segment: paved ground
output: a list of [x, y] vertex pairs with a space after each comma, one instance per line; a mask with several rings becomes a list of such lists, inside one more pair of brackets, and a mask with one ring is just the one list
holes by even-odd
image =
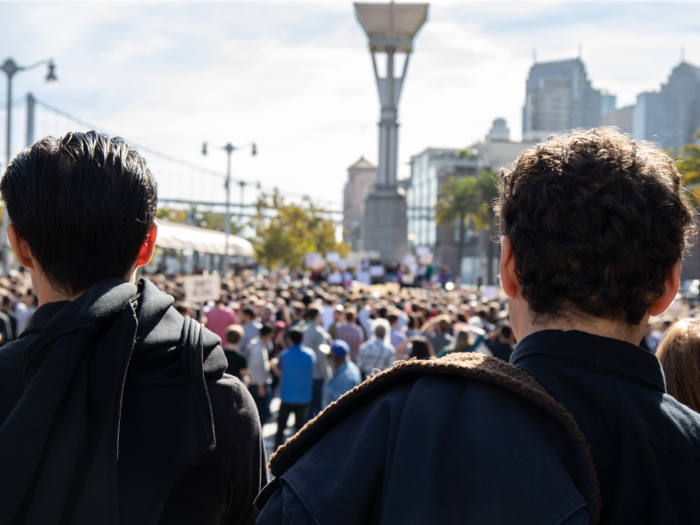
[[[265, 441], [265, 443], [268, 459], [275, 449], [274, 445], [275, 437], [277, 430], [277, 419], [280, 402], [280, 397], [273, 397], [270, 406], [270, 414], [267, 422], [263, 427], [263, 434]], [[285, 432], [285, 437], [288, 438], [292, 436], [294, 432], [294, 414], [291, 414], [288, 422], [287, 429]]]

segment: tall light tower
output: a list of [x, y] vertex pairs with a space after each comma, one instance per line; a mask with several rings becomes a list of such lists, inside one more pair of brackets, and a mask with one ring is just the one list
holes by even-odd
[[[427, 20], [428, 4], [392, 4], [354, 4], [357, 18], [367, 35], [380, 97], [381, 115], [379, 126], [379, 158], [375, 190], [366, 198], [363, 231], [364, 250], [381, 252], [382, 260], [401, 260], [407, 251], [406, 195], [397, 185], [398, 129], [397, 113], [399, 100], [408, 65], [414, 37]], [[380, 71], [377, 64], [377, 54], [386, 54], [386, 74]], [[395, 70], [396, 55], [405, 55], [403, 69], [398, 76]]]

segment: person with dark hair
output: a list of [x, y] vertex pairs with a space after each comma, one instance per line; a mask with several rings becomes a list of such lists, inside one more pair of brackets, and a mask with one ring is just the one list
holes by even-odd
[[321, 309], [315, 306], [310, 306], [307, 310], [306, 316], [307, 320], [307, 324], [304, 331], [303, 342], [304, 346], [314, 351], [316, 355], [315, 367], [313, 377], [313, 394], [309, 409], [309, 419], [314, 418], [322, 409], [323, 388], [325, 384], [330, 378], [332, 374], [327, 356], [332, 340], [328, 334], [321, 325]]
[[304, 334], [297, 328], [292, 328], [288, 335], [293, 345], [279, 354], [276, 362], [273, 362], [273, 372], [280, 377], [280, 405], [277, 422], [278, 426], [274, 445], [278, 447], [282, 445], [289, 415], [294, 413], [295, 421], [295, 431], [299, 431], [308, 420], [309, 408], [312, 399], [313, 377], [317, 356], [312, 350], [302, 344]]
[[248, 371], [250, 383], [249, 388], [256, 405], [260, 418], [261, 425], [264, 425], [267, 421], [269, 413], [269, 407], [272, 394], [269, 359], [269, 353], [274, 331], [273, 326], [268, 323], [263, 323], [260, 329], [260, 335], [253, 338], [250, 342], [247, 360], [248, 362]]
[[435, 353], [429, 340], [423, 336], [413, 336], [408, 341], [407, 349], [408, 353], [407, 358], [409, 359], [413, 358], [420, 359], [429, 359], [435, 356]]
[[0, 310], [10, 319], [12, 338], [9, 340], [14, 340], [17, 336], [17, 318], [15, 313], [12, 308], [11, 299], [8, 295], [3, 295], [2, 299], [2, 303], [0, 306]]
[[0, 190], [10, 218], [7, 233], [18, 262], [29, 270], [39, 306], [19, 338], [0, 350], [0, 523], [222, 524], [253, 523], [257, 514], [251, 502], [268, 477], [260, 427], [252, 399], [239, 380], [225, 374], [227, 363], [217, 336], [175, 310], [172, 299], [144, 278], [134, 284], [135, 269], [150, 262], [159, 230], [154, 219], [157, 205], [156, 183], [143, 158], [120, 139], [91, 132], [44, 138], [18, 155], [8, 166], [0, 183]]
[[509, 361], [514, 349], [514, 339], [511, 327], [507, 325], [503, 325], [499, 330], [494, 330], [492, 334], [484, 341], [485, 344], [491, 352], [493, 356], [501, 359], [509, 363]]
[[[509, 300], [509, 320], [518, 344], [509, 362], [475, 353], [454, 353], [440, 359], [403, 361], [364, 382], [363, 387], [332, 406], [270, 459], [273, 482], [264, 489], [255, 504], [263, 510], [257, 525], [281, 524], [294, 523], [328, 523], [328, 516], [343, 516], [342, 523], [501, 523], [538, 524], [700, 523], [696, 492], [700, 482], [700, 415], [670, 398], [658, 359], [638, 346], [650, 315], [659, 315], [671, 304], [679, 288], [681, 261], [694, 230], [693, 216], [673, 161], [657, 147], [633, 140], [613, 129], [602, 128], [556, 136], [523, 152], [513, 165], [501, 171], [501, 188], [495, 211], [502, 238], [500, 280]], [[478, 452], [455, 455], [444, 439], [459, 443], [461, 450]], [[421, 486], [420, 498], [404, 488]]]
[[249, 384], [249, 379], [247, 371], [247, 359], [238, 350], [243, 333], [243, 328], [239, 325], [235, 324], [229, 326], [226, 331], [226, 336], [223, 347], [225, 355], [227, 359], [228, 367], [225, 372], [236, 377], [248, 386]]
[[252, 307], [246, 306], [241, 309], [242, 326], [244, 333], [243, 337], [240, 343], [239, 350], [244, 356], [248, 356], [250, 343], [254, 338], [259, 337], [261, 325], [256, 320], [256, 314]]
[[216, 301], [215, 306], [206, 311], [206, 327], [221, 338], [222, 342], [225, 341], [227, 329], [229, 326], [238, 324], [238, 321], [233, 310], [226, 305], [226, 296], [222, 293], [218, 300]]
[[390, 343], [395, 349], [402, 345], [407, 339], [406, 335], [399, 327], [399, 319], [400, 319], [398, 311], [393, 311], [388, 314], [387, 319], [389, 323], [390, 327]]
[[353, 308], [347, 308], [344, 312], [345, 322], [339, 324], [336, 330], [337, 332], [337, 339], [344, 341], [349, 345], [349, 357], [351, 361], [356, 362], [360, 346], [365, 341], [364, 332], [362, 329], [357, 323], [357, 311]]

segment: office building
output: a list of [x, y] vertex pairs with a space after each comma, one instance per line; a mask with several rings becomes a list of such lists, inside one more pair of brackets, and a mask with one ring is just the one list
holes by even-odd
[[[522, 150], [530, 146], [531, 142], [510, 142], [507, 124], [504, 119], [496, 119], [489, 133], [483, 142], [475, 144], [464, 150], [445, 148], [429, 148], [411, 158], [411, 174], [406, 190], [409, 249], [427, 247], [433, 255], [433, 262], [438, 267], [448, 265], [455, 274], [461, 268], [461, 283], [475, 284], [480, 277], [486, 283], [490, 275], [492, 280], [498, 273], [499, 246], [493, 242], [487, 231], [475, 229], [471, 223], [467, 224], [462, 262], [458, 260], [459, 224], [437, 225], [435, 214], [435, 206], [438, 200], [441, 186], [452, 177], [475, 176], [481, 169], [488, 168], [496, 170], [511, 164]], [[488, 266], [490, 258], [493, 267], [489, 275]]]
[[[551, 134], [559, 134], [575, 128], [590, 128], [600, 126], [602, 111], [602, 99], [601, 92], [593, 88], [587, 77], [584, 63], [578, 59], [535, 64], [531, 69], [526, 84], [526, 98], [523, 110], [523, 141], [543, 141]], [[607, 99], [608, 107], [611, 99]]]
[[673, 71], [666, 84], [662, 85], [660, 91], [643, 93], [638, 95], [633, 118], [633, 134], [636, 139], [652, 141], [665, 149], [672, 148], [676, 150], [693, 141], [693, 135], [700, 127], [700, 69], [685, 62], [678, 65]]

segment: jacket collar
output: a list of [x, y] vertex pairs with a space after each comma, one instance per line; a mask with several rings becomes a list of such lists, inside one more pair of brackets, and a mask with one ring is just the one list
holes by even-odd
[[536, 362], [551, 362], [583, 369], [610, 376], [663, 392], [667, 391], [664, 376], [659, 360], [654, 355], [631, 343], [578, 331], [545, 330], [529, 335], [518, 344], [511, 357], [511, 363], [518, 366]]
[[32, 315], [25, 329], [19, 337], [21, 338], [27, 334], [41, 331], [48, 325], [52, 318], [66, 306], [71, 301], [58, 301], [56, 302], [46, 303], [37, 309]]

